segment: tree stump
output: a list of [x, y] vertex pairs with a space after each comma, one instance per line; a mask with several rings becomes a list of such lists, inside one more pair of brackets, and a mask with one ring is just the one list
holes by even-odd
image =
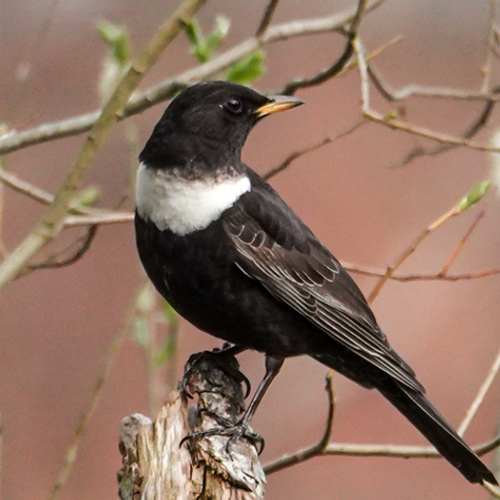
[[235, 423], [244, 411], [242, 383], [245, 379], [239, 371], [239, 365], [234, 357], [224, 357], [222, 366], [220, 357], [210, 352], [191, 356], [186, 367], [184, 386], [189, 392], [197, 397], [197, 404], [188, 405], [188, 397], [182, 388], [172, 392], [154, 422], [144, 415], [136, 414], [124, 418], [121, 423], [119, 448], [123, 458], [123, 465], [118, 474], [120, 500], [260, 500], [264, 498], [265, 477], [254, 443], [243, 437], [227, 450], [228, 437], [219, 435], [187, 440], [180, 446], [181, 441], [190, 433], [209, 430], [220, 426], [220, 422]]

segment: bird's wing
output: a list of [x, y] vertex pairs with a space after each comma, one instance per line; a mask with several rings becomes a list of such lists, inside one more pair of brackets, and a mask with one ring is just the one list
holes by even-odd
[[424, 392], [413, 371], [391, 348], [357, 285], [339, 263], [269, 185], [259, 178], [252, 175], [252, 192], [241, 197], [238, 203], [224, 217], [224, 228], [237, 252], [237, 266], [248, 276], [259, 281], [274, 297], [288, 305], [338, 342], [408, 387], [420, 392]]

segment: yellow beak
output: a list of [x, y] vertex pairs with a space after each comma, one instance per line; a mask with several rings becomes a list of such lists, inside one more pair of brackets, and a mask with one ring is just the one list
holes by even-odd
[[269, 102], [255, 110], [255, 115], [259, 118], [295, 107], [304, 104], [304, 101], [292, 96], [283, 96], [279, 95], [277, 96], [268, 96]]

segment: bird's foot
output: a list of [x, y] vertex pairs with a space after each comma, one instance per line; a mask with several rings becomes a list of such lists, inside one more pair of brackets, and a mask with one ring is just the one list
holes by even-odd
[[226, 374], [228, 377], [245, 386], [244, 398], [246, 399], [250, 393], [251, 389], [250, 381], [239, 369], [239, 364], [233, 355], [234, 347], [228, 347], [225, 343], [222, 349], [216, 348], [211, 351], [204, 351], [191, 355], [185, 366], [185, 370], [181, 384], [182, 391], [187, 397], [192, 398], [193, 394], [189, 389], [191, 376], [198, 370], [203, 370], [203, 364], [207, 364], [211, 367], [216, 367]]
[[261, 454], [265, 446], [265, 442], [262, 436], [252, 430], [247, 423], [242, 420], [235, 424], [229, 422], [210, 412], [206, 412], [218, 422], [221, 427], [217, 427], [207, 430], [194, 432], [184, 437], [180, 442], [179, 446], [181, 446], [188, 441], [197, 440], [213, 436], [225, 436], [229, 437], [225, 447], [228, 454], [230, 454], [232, 448], [242, 437], [248, 439], [256, 448], [259, 455]]

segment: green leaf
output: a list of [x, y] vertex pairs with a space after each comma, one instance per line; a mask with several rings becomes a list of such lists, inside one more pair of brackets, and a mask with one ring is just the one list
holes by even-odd
[[100, 36], [106, 43], [111, 51], [114, 61], [121, 67], [125, 66], [131, 59], [130, 42], [129, 35], [126, 29], [103, 20], [98, 22], [96, 28]]
[[229, 31], [230, 25], [230, 20], [227, 16], [220, 15], [215, 18], [215, 24], [213, 32], [207, 37], [206, 42], [207, 49], [210, 56], [213, 51], [217, 49], [220, 44], [226, 37]]
[[211, 57], [213, 52], [225, 38], [229, 32], [230, 22], [229, 18], [221, 15], [216, 17], [214, 28], [211, 34], [206, 39], [197, 18], [194, 18], [184, 24], [185, 31], [192, 46], [191, 49], [191, 54], [201, 63], [207, 62]]
[[262, 76], [265, 70], [263, 63], [265, 56], [264, 52], [258, 48], [248, 56], [232, 66], [225, 78], [226, 80], [245, 85], [253, 82]]
[[198, 18], [193, 17], [192, 19], [183, 25], [187, 35], [190, 42], [193, 46], [197, 46], [204, 42], [204, 37], [202, 32], [201, 27], [197, 19]]
[[472, 188], [462, 200], [458, 203], [457, 208], [459, 212], [463, 212], [481, 200], [491, 186], [491, 182], [489, 179], [478, 184]]
[[192, 45], [191, 52], [200, 62], [204, 62], [205, 40], [202, 30], [197, 18], [193, 17], [190, 21], [184, 24], [184, 28], [191, 44]]

